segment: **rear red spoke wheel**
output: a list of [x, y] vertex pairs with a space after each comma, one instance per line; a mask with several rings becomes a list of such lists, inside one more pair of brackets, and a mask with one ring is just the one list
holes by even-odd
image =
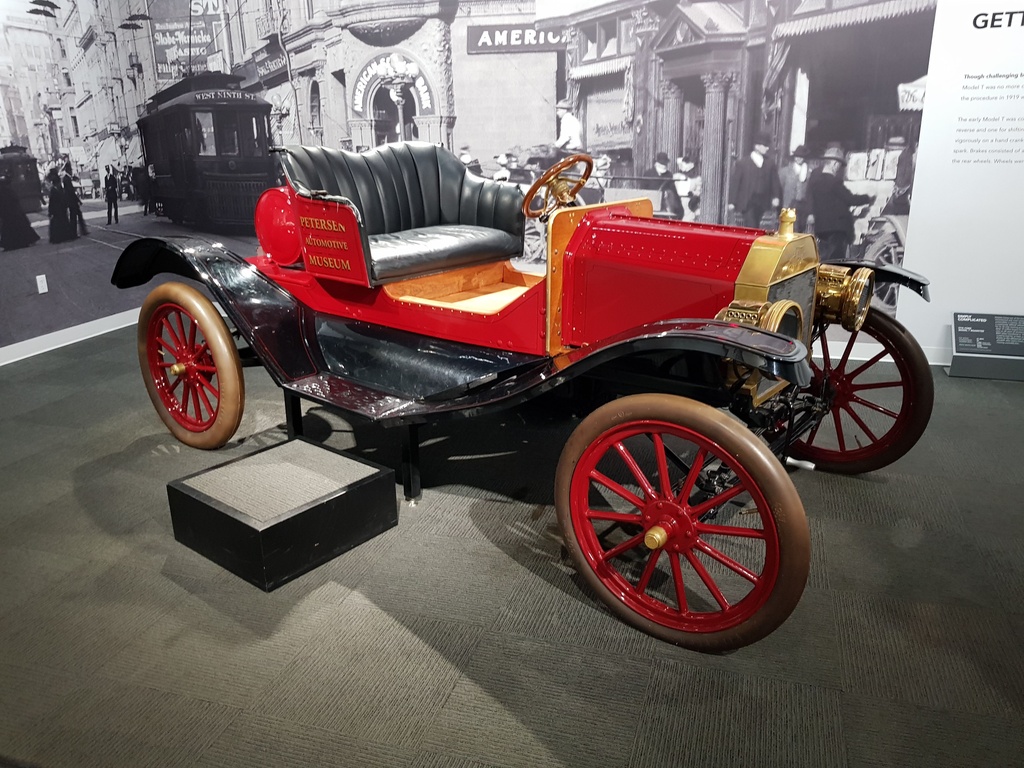
[[244, 396], [244, 385], [238, 353], [230, 333], [213, 305], [195, 289], [179, 283], [166, 283], [153, 290], [144, 303], [139, 322], [139, 358], [148, 392], [163, 421], [179, 440], [194, 447], [215, 448], [224, 444], [235, 432], [241, 419]]
[[[816, 362], [812, 366], [813, 380], [808, 390], [829, 403], [829, 411], [814, 428], [792, 447], [792, 455], [813, 462], [819, 469], [850, 474], [872, 471], [891, 464], [912, 448], [923, 433], [930, 418], [934, 396], [934, 386], [927, 360], [920, 348], [902, 325], [884, 313], [871, 309], [860, 332], [851, 334], [835, 364], [827, 337], [828, 325], [818, 326], [811, 353]], [[850, 359], [856, 343], [866, 341], [880, 345], [881, 349], [863, 362]]]
[[790, 480], [776, 458], [738, 422], [708, 406], [669, 395], [640, 395], [620, 399], [593, 412], [575, 431], [560, 459], [556, 485], [556, 507], [565, 542], [580, 572], [610, 609], [629, 623], [667, 641], [695, 649], [716, 651], [751, 643], [776, 628], [792, 610], [803, 589], [809, 566], [809, 538], [802, 507]]
[[[205, 349], [205, 338], [201, 336], [198, 323], [184, 308], [171, 304], [164, 304], [156, 309], [150, 322], [148, 331], [152, 336], [148, 349], [150, 353], [149, 361], [152, 375], [164, 406], [180, 425], [191, 432], [201, 432], [209, 428], [216, 418], [218, 401], [215, 395], [212, 402], [206, 398], [202, 403], [206, 408], [205, 414], [199, 401], [206, 396], [201, 393], [203, 374], [196, 370], [196, 360], [201, 357]], [[179, 396], [175, 391], [178, 381], [184, 382], [183, 393]], [[210, 377], [215, 381], [217, 376], [215, 368]]]

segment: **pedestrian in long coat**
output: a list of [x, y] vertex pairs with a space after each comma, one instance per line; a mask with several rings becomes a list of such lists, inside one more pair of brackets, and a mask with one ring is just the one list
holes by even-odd
[[73, 232], [78, 228], [78, 234], [85, 235], [88, 233], [81, 207], [81, 202], [71, 176], [65, 175], [62, 182], [67, 209], [71, 228]]

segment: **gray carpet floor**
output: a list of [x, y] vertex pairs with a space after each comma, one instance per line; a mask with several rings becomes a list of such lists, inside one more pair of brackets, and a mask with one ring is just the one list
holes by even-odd
[[[130, 328], [0, 368], [0, 762], [41, 766], [400, 766], [462, 768], [497, 766], [1024, 766], [1024, 478], [1024, 384], [951, 379], [935, 368], [936, 410], [930, 429], [912, 453], [884, 471], [851, 478], [801, 471], [793, 475], [810, 517], [814, 558], [808, 587], [793, 616], [768, 639], [726, 656], [704, 656], [658, 642], [614, 620], [584, 589], [561, 553], [551, 503], [554, 466], [572, 424], [538, 403], [496, 417], [429, 428], [423, 432], [424, 496], [416, 507], [402, 503], [399, 526], [268, 595], [173, 541], [165, 483], [284, 440], [281, 394], [261, 369], [246, 369], [247, 413], [235, 441], [212, 454], [182, 447], [163, 429], [142, 387]], [[399, 455], [399, 433], [351, 427], [332, 412], [308, 406], [304, 423], [311, 438], [393, 466]]]

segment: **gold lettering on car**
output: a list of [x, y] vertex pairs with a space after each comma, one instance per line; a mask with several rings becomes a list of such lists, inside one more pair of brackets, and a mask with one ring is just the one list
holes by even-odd
[[312, 217], [300, 216], [300, 224], [303, 228], [334, 232], [346, 232], [345, 226], [340, 222], [328, 219]]
[[319, 238], [309, 234], [306, 238], [305, 244], [307, 245], [336, 250], [348, 250], [350, 245], [346, 242], [332, 239]]
[[344, 270], [351, 271], [350, 261], [346, 259], [327, 257], [310, 254], [307, 257], [310, 265], [325, 268], [332, 269], [340, 271]]

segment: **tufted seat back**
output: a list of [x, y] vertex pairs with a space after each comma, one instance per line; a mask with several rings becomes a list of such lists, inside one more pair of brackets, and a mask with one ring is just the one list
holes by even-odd
[[518, 186], [482, 178], [472, 174], [454, 154], [440, 146], [424, 142], [405, 142], [385, 145], [359, 153], [325, 147], [287, 146], [278, 153], [286, 177], [298, 192], [319, 190], [350, 199], [362, 215], [362, 232], [370, 258], [371, 281], [377, 283], [469, 264], [504, 259], [521, 252], [525, 220], [520, 209], [523, 196]]
[[279, 155], [289, 180], [312, 190], [320, 190], [349, 198], [362, 213], [366, 235], [390, 234], [417, 228], [453, 224], [467, 224], [500, 229], [521, 238], [524, 226], [520, 207], [522, 195], [516, 186], [481, 178], [471, 174], [457, 156], [442, 147], [424, 142], [409, 142], [385, 145], [360, 153], [324, 147], [289, 146]]

